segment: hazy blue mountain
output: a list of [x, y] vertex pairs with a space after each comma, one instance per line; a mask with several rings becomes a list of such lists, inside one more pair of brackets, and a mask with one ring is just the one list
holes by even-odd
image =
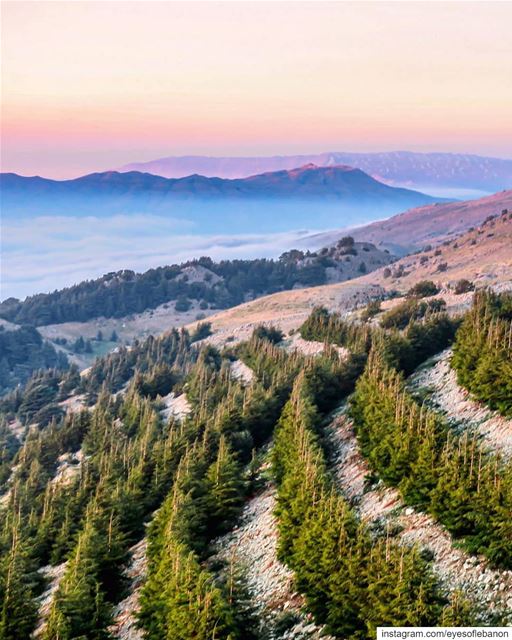
[[310, 163], [320, 166], [333, 166], [344, 164], [359, 168], [375, 178], [395, 186], [402, 186], [439, 195], [454, 197], [475, 197], [496, 191], [512, 187], [512, 160], [465, 154], [435, 153], [398, 152], [362, 153], [331, 152], [319, 154], [261, 157], [217, 157], [195, 156], [167, 157], [145, 162], [132, 163], [121, 167], [118, 171], [142, 171], [175, 179], [195, 173], [210, 177], [239, 178], [270, 171], [288, 170]]
[[329, 228], [354, 224], [385, 217], [414, 206], [433, 203], [435, 199], [419, 192], [388, 186], [372, 178], [361, 170], [346, 166], [324, 167], [308, 165], [297, 169], [271, 172], [240, 179], [211, 178], [195, 175], [177, 179], [170, 179], [141, 172], [117, 172], [95, 173], [72, 180], [58, 181], [35, 177], [24, 177], [14, 174], [1, 174], [2, 211], [6, 218], [51, 215], [108, 217], [113, 215], [146, 214], [170, 217], [190, 223], [192, 232], [217, 232], [280, 231], [301, 228]]

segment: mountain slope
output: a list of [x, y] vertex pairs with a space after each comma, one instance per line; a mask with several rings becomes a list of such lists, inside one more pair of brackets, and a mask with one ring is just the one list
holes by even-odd
[[375, 243], [400, 244], [411, 249], [415, 249], [428, 243], [436, 243], [465, 231], [471, 227], [480, 224], [487, 216], [499, 214], [506, 209], [512, 212], [512, 190], [507, 190], [481, 199], [465, 202], [439, 204], [417, 208], [398, 215], [385, 222], [377, 222], [354, 231], [354, 237]]
[[341, 201], [345, 204], [369, 205], [387, 208], [400, 208], [433, 202], [435, 198], [413, 191], [390, 187], [375, 180], [360, 170], [345, 166], [321, 167], [307, 165], [298, 169], [261, 174], [242, 179], [231, 180], [193, 175], [178, 179], [169, 179], [137, 172], [122, 173], [112, 172], [91, 174], [73, 180], [57, 181], [34, 177], [24, 177], [13, 174], [3, 174], [1, 178], [2, 200], [5, 215], [71, 213], [75, 215], [93, 215], [113, 213], [166, 213], [177, 202], [187, 201], [234, 200], [238, 202], [246, 200], [272, 200], [288, 199]]
[[[392, 272], [386, 277], [387, 272], [385, 267], [350, 281], [272, 294], [208, 317], [214, 332], [211, 341], [221, 344], [231, 335], [244, 340], [257, 325], [263, 322], [274, 324], [286, 332], [296, 329], [305, 319], [315, 306], [322, 306], [335, 311], [346, 311], [357, 305], [362, 306], [370, 299], [385, 296], [386, 292], [392, 290], [404, 292], [421, 280], [432, 279], [443, 287], [465, 277], [479, 286], [494, 285], [500, 288], [512, 288], [512, 213], [490, 220], [480, 227], [452, 239], [448, 245], [439, 248], [441, 254], [435, 255], [436, 249], [407, 256], [387, 268]], [[447, 289], [442, 294], [449, 306], [459, 310], [462, 302], [468, 303], [467, 296], [456, 295]], [[446, 262], [446, 270], [440, 271], [439, 266]]]
[[453, 283], [462, 278], [468, 279], [478, 286], [493, 285], [512, 281], [512, 208], [509, 213], [498, 215], [492, 219], [488, 219], [472, 230], [450, 238], [437, 247], [406, 256], [393, 265], [390, 277], [381, 269], [358, 280], [360, 282], [370, 282], [383, 285], [404, 291], [420, 280], [429, 279], [447, 284]]
[[[391, 249], [395, 254], [399, 255], [422, 248], [427, 244], [437, 244], [483, 222], [490, 215], [499, 215], [504, 210], [512, 211], [512, 190], [507, 190], [480, 199], [462, 202], [446, 203], [423, 206], [409, 210], [385, 220], [375, 222], [350, 230], [350, 234], [357, 240], [371, 242]], [[317, 239], [318, 247], [334, 243], [341, 235], [345, 235], [346, 231], [318, 234]]]
[[[237, 347], [234, 340], [251, 329], [247, 305], [228, 312], [237, 325], [216, 344], [230, 344], [228, 354], [193, 343], [187, 331], [175, 331], [105, 356], [82, 376], [48, 372], [3, 402], [3, 441], [9, 443], [0, 472], [0, 517], [3, 549], [10, 549], [10, 563], [2, 563], [0, 579], [15, 584], [3, 602], [16, 631], [9, 638], [29, 637], [36, 626], [52, 639], [68, 624], [72, 635], [112, 636], [121, 640], [143, 637], [134, 625], [138, 611], [146, 636], [160, 639], [165, 634], [190, 640], [203, 628], [202, 638], [254, 638], [259, 628], [274, 640], [316, 638], [317, 624], [334, 638], [345, 638], [348, 624], [362, 637], [368, 636], [368, 620], [374, 627], [390, 623], [484, 626], [510, 624], [512, 611], [512, 554], [509, 546], [512, 467], [468, 438], [471, 426], [465, 422], [456, 433], [403, 386], [402, 371], [371, 349], [371, 343], [390, 348], [394, 363], [419, 362], [449, 345], [455, 323], [441, 316], [402, 334], [402, 341], [369, 325], [347, 332], [342, 317], [326, 324], [324, 312], [314, 313], [305, 329], [277, 345], [267, 334]], [[348, 312], [383, 289], [361, 281], [308, 290], [301, 306], [307, 316], [323, 295], [331, 308]], [[472, 247], [507, 240], [512, 218], [508, 213], [483, 224]], [[294, 297], [268, 296], [260, 323], [273, 321], [272, 312], [292, 311]], [[190, 419], [181, 424], [172, 417], [176, 399], [187, 403]], [[266, 511], [257, 500], [263, 473], [268, 486]], [[345, 415], [346, 397], [357, 383], [350, 416], [359, 437]], [[31, 590], [35, 570], [49, 581]], [[451, 248], [457, 252], [470, 238], [462, 235]], [[300, 355], [299, 344], [313, 349], [309, 358]], [[41, 403], [46, 422], [33, 412]], [[388, 597], [391, 590], [402, 595], [398, 603]], [[478, 480], [473, 469], [473, 456], [479, 463]], [[306, 615], [297, 611], [305, 596]], [[416, 487], [424, 500], [410, 498]], [[241, 364], [248, 376], [234, 374]], [[273, 495], [279, 507], [271, 516]], [[368, 352], [369, 364], [360, 376]]]
[[179, 178], [195, 173], [210, 177], [239, 178], [262, 172], [286, 170], [310, 163], [320, 166], [350, 165], [358, 168], [378, 179], [393, 185], [409, 186], [413, 188], [453, 188], [481, 190], [491, 192], [510, 187], [512, 183], [512, 160], [477, 156], [478, 155], [439, 153], [416, 153], [399, 151], [379, 153], [355, 153], [335, 152], [290, 156], [254, 157], [212, 157], [198, 156], [166, 157], [147, 162], [131, 163], [121, 167], [119, 171], [143, 171], [171, 178]]
[[[195, 304], [193, 318], [201, 308], [203, 316], [210, 308], [224, 308], [234, 306], [245, 300], [273, 291], [329, 282], [338, 282], [351, 279], [390, 263], [394, 257], [368, 243], [356, 243], [346, 239], [332, 247], [313, 253], [294, 250], [285, 253], [277, 260], [243, 260], [215, 262], [207, 258], [176, 265], [159, 267], [140, 274], [127, 270], [107, 274], [95, 280], [88, 280], [68, 288], [28, 297], [22, 302], [11, 298], [0, 303], [0, 317], [20, 324], [45, 325], [58, 325], [62, 323], [82, 323], [78, 336], [95, 337], [98, 328], [96, 320], [90, 327], [85, 322], [101, 318], [125, 319], [120, 326], [101, 326], [107, 336], [114, 329], [125, 338], [125, 324], [132, 322], [125, 317], [162, 306], [169, 310], [164, 320], [170, 324], [181, 324], [187, 321], [186, 312]], [[167, 315], [174, 312], [173, 320]]]

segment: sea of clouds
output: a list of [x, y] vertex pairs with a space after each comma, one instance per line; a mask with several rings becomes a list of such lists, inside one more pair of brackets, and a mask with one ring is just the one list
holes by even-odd
[[2, 227], [1, 289], [0, 300], [13, 296], [22, 299], [28, 295], [47, 292], [100, 276], [107, 272], [128, 269], [139, 271], [168, 264], [177, 263], [207, 255], [215, 260], [241, 258], [277, 257], [284, 251], [296, 246], [316, 248], [314, 236], [308, 241], [311, 231], [302, 229], [276, 233], [218, 234], [201, 235], [190, 220], [148, 215], [115, 215], [108, 218], [55, 216], [36, 217], [28, 220], [4, 220]]

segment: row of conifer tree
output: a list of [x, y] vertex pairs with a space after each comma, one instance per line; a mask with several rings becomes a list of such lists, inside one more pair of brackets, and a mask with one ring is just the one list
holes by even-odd
[[512, 464], [487, 451], [475, 436], [467, 431], [458, 436], [436, 413], [417, 403], [406, 390], [402, 376], [385, 362], [381, 354], [375, 349], [370, 355], [364, 374], [359, 379], [350, 405], [360, 448], [373, 470], [389, 485], [398, 487], [405, 502], [428, 512], [445, 525], [455, 538], [461, 538], [470, 552], [485, 555], [495, 567], [512, 569]]
[[[99, 360], [92, 371], [87, 391], [77, 376], [57, 380], [56, 393], [86, 390], [94, 408], [71, 416], [53, 419], [46, 428], [31, 428], [20, 450], [5, 454], [1, 480], [6, 500], [0, 515], [0, 637], [10, 640], [29, 637], [37, 623], [37, 598], [46, 587], [39, 568], [66, 562], [64, 574], [51, 604], [43, 640], [109, 639], [113, 605], [126, 595], [124, 571], [131, 546], [142, 538], [148, 521], [148, 578], [141, 596], [140, 622], [148, 639], [251, 638], [259, 634], [241, 577], [232, 566], [216, 567], [209, 562], [212, 540], [231, 528], [251, 487], [251, 457], [271, 436], [278, 421], [273, 462], [279, 494], [280, 557], [295, 570], [298, 585], [316, 619], [339, 637], [371, 637], [377, 624], [419, 624], [436, 620], [445, 624], [470, 624], [473, 619], [463, 598], [447, 603], [428, 566], [417, 550], [398, 546], [389, 535], [382, 539], [362, 525], [329, 479], [322, 443], [322, 418], [351, 390], [367, 363], [352, 405], [362, 449], [384, 481], [398, 485], [407, 500], [431, 511], [477, 552], [487, 545], [492, 562], [509, 567], [511, 530], [503, 514], [510, 511], [510, 473], [500, 460], [483, 453], [474, 440], [456, 440], [438, 420], [407, 397], [397, 370], [410, 372], [420, 361], [451, 343], [458, 323], [440, 314], [410, 324], [403, 333], [352, 324], [317, 309], [302, 328], [303, 337], [346, 346], [352, 353], [344, 360], [328, 345], [323, 356], [315, 359], [288, 353], [261, 334], [236, 348], [236, 354], [255, 371], [255, 380], [247, 387], [231, 377], [229, 358], [210, 346], [197, 350], [186, 332], [175, 332]], [[193, 412], [184, 422], [163, 421], [153, 398], [171, 391], [186, 390]], [[79, 452], [83, 460], [68, 482], [54, 481], [63, 459]], [[126, 394], [112, 394], [133, 375]], [[385, 430], [378, 420], [381, 411], [388, 417]], [[447, 490], [434, 493], [433, 478]], [[411, 426], [411, 437], [404, 437], [404, 425]], [[15, 402], [26, 401], [21, 391]]]
[[323, 427], [325, 414], [317, 404], [316, 384], [305, 374], [298, 378], [290, 399], [283, 412], [276, 433], [273, 462], [275, 476], [278, 488], [279, 557], [295, 571], [298, 590], [305, 595], [307, 608], [312, 612], [317, 622], [324, 625], [327, 633], [344, 638], [375, 638], [377, 626], [446, 625], [461, 626], [473, 624], [478, 619], [477, 608], [459, 593], [453, 594], [451, 602], [447, 601], [428, 563], [417, 548], [400, 545], [389, 532], [378, 534], [362, 522], [336, 488], [329, 473], [323, 448]]
[[456, 371], [459, 383], [465, 387], [477, 398], [508, 417], [512, 417], [512, 294], [508, 293], [497, 294], [489, 290], [476, 292], [471, 310], [466, 316], [455, 341], [451, 363]]

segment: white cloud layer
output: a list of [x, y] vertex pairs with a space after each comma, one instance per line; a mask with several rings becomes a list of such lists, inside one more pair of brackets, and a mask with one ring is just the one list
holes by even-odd
[[195, 226], [187, 220], [146, 215], [126, 216], [120, 215], [107, 218], [40, 217], [29, 220], [5, 221], [2, 226], [1, 299], [13, 296], [19, 298], [35, 293], [46, 292], [98, 277], [107, 272], [128, 268], [138, 271], [208, 255], [216, 260], [238, 258], [277, 257], [282, 252], [299, 244], [303, 249], [308, 243], [309, 230], [295, 230], [283, 233], [232, 235], [223, 234], [209, 235], [194, 235]]

